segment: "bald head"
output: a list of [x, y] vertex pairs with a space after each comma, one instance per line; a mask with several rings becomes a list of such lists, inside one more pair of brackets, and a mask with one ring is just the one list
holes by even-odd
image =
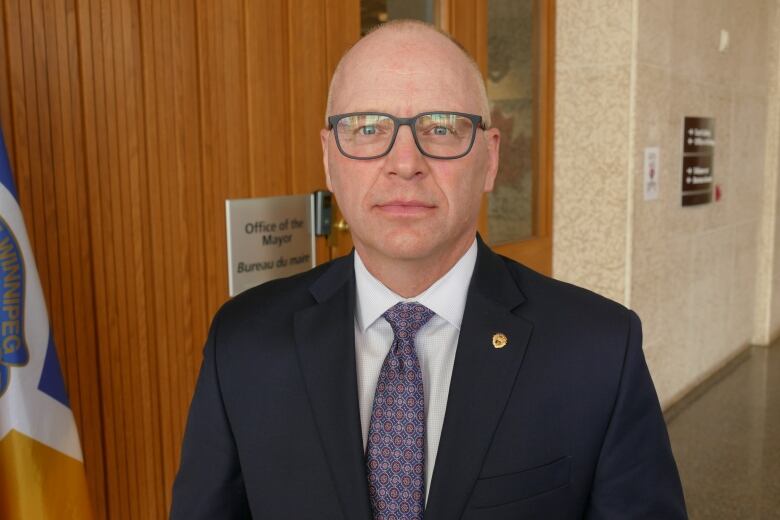
[[[337, 66], [330, 84], [327, 103], [326, 116], [345, 111], [346, 102], [351, 98], [353, 93], [350, 87], [351, 77], [379, 67], [384, 71], [411, 78], [416, 74], [428, 70], [435, 71], [444, 66], [451, 70], [457, 81], [443, 86], [443, 95], [447, 89], [459, 90], [472, 100], [473, 112], [481, 115], [486, 126], [490, 126], [489, 104], [482, 75], [476, 63], [456, 41], [430, 24], [415, 20], [395, 20], [377, 27], [355, 44], [342, 58]], [[440, 80], [445, 82], [448, 78], [432, 76], [428, 79], [432, 84]], [[359, 110], [378, 110], [380, 105], [359, 107]], [[427, 109], [453, 109], [459, 107], [437, 106]]]

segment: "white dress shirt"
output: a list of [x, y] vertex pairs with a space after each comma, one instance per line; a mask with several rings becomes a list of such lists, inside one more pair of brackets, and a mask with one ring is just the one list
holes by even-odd
[[365, 451], [376, 386], [381, 368], [393, 342], [393, 332], [389, 323], [382, 317], [383, 313], [400, 301], [416, 301], [433, 311], [435, 315], [418, 332], [415, 338], [416, 352], [420, 362], [423, 377], [426, 419], [425, 465], [426, 479], [426, 500], [431, 481], [445, 413], [450, 382], [457, 344], [466, 301], [467, 292], [477, 257], [477, 245], [476, 240], [461, 258], [446, 274], [418, 296], [406, 299], [398, 295], [385, 286], [368, 271], [356, 251], [354, 256], [357, 296], [355, 314], [355, 340], [357, 377], [363, 445]]

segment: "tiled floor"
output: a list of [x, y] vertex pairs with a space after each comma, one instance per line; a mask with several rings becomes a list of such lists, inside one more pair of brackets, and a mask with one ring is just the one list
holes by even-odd
[[754, 347], [744, 361], [733, 367], [720, 379], [695, 399], [678, 409], [669, 420], [669, 433], [683, 483], [690, 519], [780, 519], [780, 342], [769, 348]]

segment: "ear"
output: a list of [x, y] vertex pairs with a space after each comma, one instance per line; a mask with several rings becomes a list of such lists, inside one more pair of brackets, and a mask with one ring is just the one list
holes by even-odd
[[491, 128], [484, 131], [484, 136], [486, 140], [488, 161], [487, 162], [487, 168], [483, 190], [485, 192], [491, 192], [493, 189], [495, 184], [495, 180], [498, 173], [499, 163], [500, 131], [496, 128]]
[[323, 166], [324, 168], [326, 185], [329, 191], [333, 192], [333, 189], [329, 171], [328, 151], [329, 149], [329, 137], [331, 132], [327, 129], [322, 129], [320, 132], [321, 143], [323, 156]]

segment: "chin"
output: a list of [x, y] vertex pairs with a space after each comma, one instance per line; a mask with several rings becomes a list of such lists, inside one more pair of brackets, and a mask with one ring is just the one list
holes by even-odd
[[434, 249], [433, 245], [429, 239], [416, 233], [395, 233], [393, 234], [384, 236], [383, 239], [375, 244], [377, 250], [384, 256], [400, 260], [415, 260], [431, 256]]

